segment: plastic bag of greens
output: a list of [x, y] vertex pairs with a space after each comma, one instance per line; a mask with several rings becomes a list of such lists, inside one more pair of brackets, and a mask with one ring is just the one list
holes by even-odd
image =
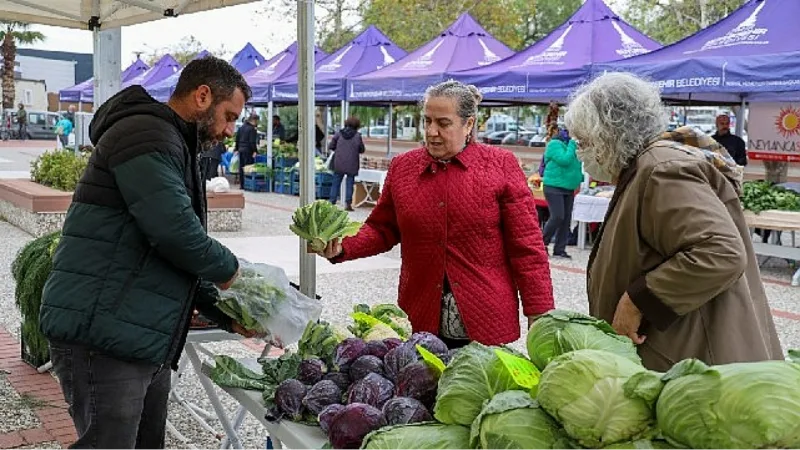
[[219, 309], [235, 320], [244, 328], [265, 335], [265, 339], [274, 345], [281, 347], [299, 341], [308, 323], [319, 319], [322, 308], [318, 301], [310, 299], [292, 287], [283, 269], [278, 267], [259, 263], [251, 263], [240, 259], [240, 275], [230, 288], [220, 292], [220, 299], [216, 304]]

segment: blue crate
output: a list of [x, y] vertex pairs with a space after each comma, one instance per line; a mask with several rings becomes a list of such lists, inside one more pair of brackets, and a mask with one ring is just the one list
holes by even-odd
[[267, 157], [266, 155], [258, 154], [255, 158], [255, 163], [267, 163]]
[[247, 179], [254, 180], [265, 181], [269, 179], [271, 177], [266, 173], [260, 173], [253, 172], [249, 173], [245, 173], [245, 180], [249, 180]]
[[291, 181], [294, 182], [299, 183], [300, 179], [300, 176], [299, 171], [295, 170], [293, 170], [290, 172], [291, 176]]
[[325, 172], [317, 172], [315, 175], [315, 184], [320, 185], [328, 184], [332, 184], [333, 180], [333, 173]]
[[292, 184], [283, 182], [279, 183], [276, 182], [274, 186], [274, 192], [276, 193], [290, 195], [292, 194], [291, 190]]
[[299, 196], [300, 192], [300, 186], [299, 182], [292, 182], [291, 185], [291, 195], [294, 195]]
[[257, 192], [270, 192], [271, 183], [267, 182], [266, 180], [262, 180], [251, 178], [246, 177], [244, 181], [244, 188], [246, 191]]
[[283, 168], [292, 167], [300, 160], [297, 158], [289, 158], [281, 156], [276, 156], [274, 159], [273, 167], [278, 168]]
[[330, 197], [331, 189], [331, 185], [329, 184], [324, 184], [320, 185], [317, 185], [315, 191], [315, 195], [317, 199], [329, 199]]

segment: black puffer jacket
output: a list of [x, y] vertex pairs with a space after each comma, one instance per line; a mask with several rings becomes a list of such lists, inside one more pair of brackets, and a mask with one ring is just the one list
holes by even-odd
[[146, 362], [158, 365], [172, 362], [174, 368], [182, 350], [194, 305], [212, 319], [230, 327], [230, 322], [213, 305], [218, 292], [212, 284], [229, 280], [238, 269], [237, 259], [228, 249], [207, 235], [205, 194], [198, 170], [197, 153], [197, 131], [194, 125], [185, 123], [170, 107], [153, 99], [138, 85], [116, 94], [98, 110], [90, 126], [90, 136], [96, 147], [75, 192], [64, 225], [61, 240], [54, 255], [53, 268], [44, 289], [40, 319], [42, 331], [49, 339], [88, 346], [120, 359]]

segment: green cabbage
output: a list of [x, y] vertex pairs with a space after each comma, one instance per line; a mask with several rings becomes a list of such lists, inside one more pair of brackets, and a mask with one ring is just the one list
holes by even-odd
[[666, 384], [658, 400], [656, 409], [658, 424], [665, 436], [677, 445], [693, 448], [800, 448], [800, 369], [800, 365], [783, 361], [767, 361], [751, 363], [735, 363], [710, 367], [698, 360], [684, 360], [674, 366], [663, 378]]
[[604, 447], [604, 449], [671, 449], [675, 448], [665, 441], [661, 440], [653, 440], [643, 439], [641, 440], [624, 442], [622, 443], [614, 444]]
[[423, 422], [382, 428], [367, 435], [363, 440], [362, 449], [469, 449], [469, 428], [458, 425], [447, 425], [430, 422]]
[[434, 409], [434, 418], [443, 423], [470, 426], [482, 409], [483, 403], [497, 394], [508, 390], [523, 389], [513, 379], [510, 374], [495, 353], [495, 348], [485, 346], [476, 342], [472, 342], [457, 352], [440, 377], [436, 402]]
[[576, 312], [564, 310], [553, 310], [536, 320], [529, 331], [527, 339], [527, 348], [530, 359], [540, 370], [544, 370], [548, 363], [554, 358], [564, 353], [582, 349], [591, 349], [602, 350], [617, 354], [640, 364], [641, 362], [633, 342], [627, 337], [618, 335], [608, 323], [602, 320]]
[[647, 437], [655, 423], [654, 404], [663, 386], [659, 374], [652, 372], [622, 356], [604, 351], [587, 349], [564, 354], [554, 359], [543, 372], [539, 383], [538, 400], [542, 407], [564, 426], [565, 431], [584, 447], [597, 448], [616, 443]]
[[490, 400], [486, 402], [482, 411], [472, 424], [471, 433], [471, 448], [494, 449], [535, 449], [572, 448], [562, 429], [546, 412], [541, 409], [536, 401], [532, 399], [529, 393], [524, 391], [513, 390], [497, 394]]

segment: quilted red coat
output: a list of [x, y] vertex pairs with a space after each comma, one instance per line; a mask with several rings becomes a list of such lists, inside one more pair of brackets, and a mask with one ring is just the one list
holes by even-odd
[[441, 310], [442, 285], [446, 274], [470, 339], [489, 345], [512, 342], [520, 337], [518, 292], [526, 316], [547, 312], [554, 307], [549, 264], [537, 218], [535, 204], [517, 160], [511, 152], [473, 142], [448, 164], [435, 161], [423, 147], [397, 156], [392, 161], [379, 201], [357, 236], [343, 240], [343, 254], [333, 261], [338, 262], [376, 255], [388, 251], [400, 242], [402, 249], [402, 264], [399, 285], [399, 305], [408, 315], [415, 331], [427, 331], [438, 335]]

